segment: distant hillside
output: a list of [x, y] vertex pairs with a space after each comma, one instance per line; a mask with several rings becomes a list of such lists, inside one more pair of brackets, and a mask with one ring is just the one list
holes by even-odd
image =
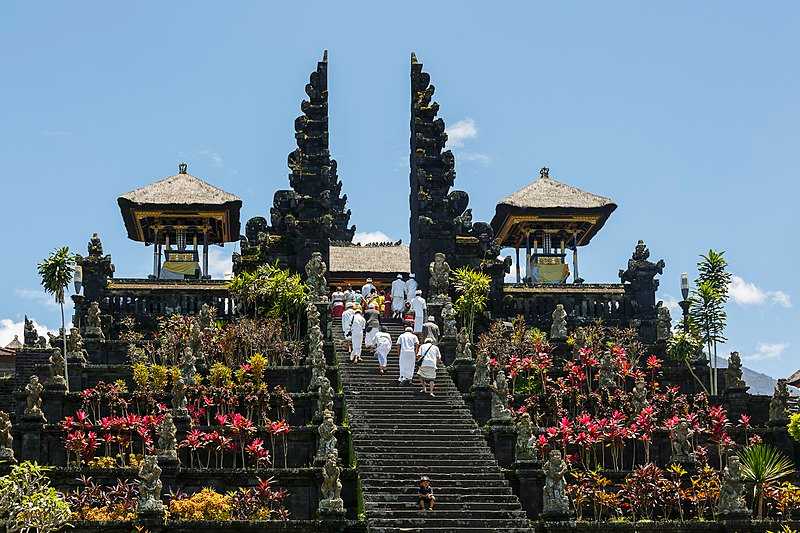
[[[776, 379], [764, 374], [757, 372], [746, 367], [743, 367], [743, 379], [750, 388], [748, 392], [751, 394], [766, 395], [772, 396], [774, 389], [776, 383]], [[719, 367], [722, 368], [727, 368], [727, 359], [723, 357], [718, 357]]]

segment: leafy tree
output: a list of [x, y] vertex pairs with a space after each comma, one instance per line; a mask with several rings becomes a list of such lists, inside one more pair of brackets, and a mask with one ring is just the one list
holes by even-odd
[[[57, 249], [48, 257], [38, 264], [38, 270], [41, 280], [41, 284], [46, 292], [53, 295], [61, 310], [61, 333], [63, 344], [63, 351], [64, 359], [66, 362], [66, 334], [64, 308], [65, 298], [65, 291], [73, 277], [75, 268], [75, 259], [70, 253], [69, 248], [65, 246]], [[65, 379], [68, 383], [67, 365], [65, 363]]]
[[698, 277], [695, 281], [695, 288], [690, 298], [690, 312], [691, 322], [697, 327], [706, 346], [708, 355], [711, 362], [710, 370], [711, 394], [717, 394], [717, 343], [723, 343], [727, 340], [724, 335], [727, 318], [725, 307], [728, 297], [728, 288], [732, 275], [726, 271], [727, 263], [724, 257], [724, 252], [718, 252], [711, 249], [706, 255], [702, 255], [697, 265], [698, 271]]
[[59, 530], [66, 525], [71, 516], [70, 508], [58, 492], [50, 486], [46, 468], [30, 462], [24, 462], [13, 467], [9, 474], [0, 478], [0, 525], [4, 525], [9, 532], [26, 531], [37, 531], [41, 533], [47, 533]]
[[758, 518], [763, 518], [765, 489], [768, 485], [773, 484], [781, 479], [794, 473], [794, 466], [793, 461], [768, 444], [756, 444], [745, 448], [739, 455], [741, 464], [741, 471], [744, 479], [754, 483], [753, 495], [754, 509]]
[[486, 274], [467, 267], [462, 267], [455, 270], [454, 275], [454, 284], [457, 297], [454, 306], [456, 313], [461, 317], [471, 340], [473, 334], [476, 315], [485, 311], [491, 282], [491, 278]]

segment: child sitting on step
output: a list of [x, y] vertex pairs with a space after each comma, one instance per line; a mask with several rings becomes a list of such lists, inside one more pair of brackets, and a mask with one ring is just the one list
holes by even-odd
[[435, 499], [429, 478], [426, 476], [422, 476], [418, 483], [419, 510], [423, 510], [427, 507], [430, 512], [434, 509]]

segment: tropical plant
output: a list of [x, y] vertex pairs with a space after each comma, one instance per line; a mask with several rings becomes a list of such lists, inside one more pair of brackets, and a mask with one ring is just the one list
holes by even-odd
[[754, 483], [753, 495], [754, 509], [758, 518], [762, 518], [764, 510], [765, 490], [768, 485], [773, 484], [790, 475], [794, 472], [794, 465], [792, 461], [778, 450], [767, 444], [758, 444], [745, 447], [740, 453], [741, 469], [743, 478]]
[[702, 351], [702, 340], [690, 329], [687, 331], [677, 328], [667, 342], [667, 353], [672, 360], [683, 362], [695, 380], [702, 388], [705, 393], [708, 394], [708, 390], [703, 382], [695, 373], [692, 364], [698, 353]]
[[717, 343], [723, 343], [727, 340], [724, 335], [727, 317], [725, 307], [728, 297], [728, 287], [731, 280], [731, 274], [726, 271], [727, 263], [723, 256], [725, 252], [718, 252], [711, 249], [707, 255], [703, 255], [697, 265], [698, 271], [698, 277], [695, 281], [695, 288], [690, 299], [690, 313], [692, 320], [698, 327], [712, 363], [710, 368], [711, 384], [711, 394], [717, 394]]
[[485, 311], [488, 299], [488, 294], [492, 278], [486, 274], [467, 267], [462, 267], [455, 270], [454, 275], [454, 285], [457, 296], [454, 306], [455, 311], [461, 317], [471, 340], [474, 332], [474, 324], [476, 315]]
[[25, 462], [13, 467], [9, 474], [0, 478], [0, 524], [6, 527], [9, 532], [22, 531], [35, 531], [46, 533], [59, 530], [67, 524], [71, 515], [69, 506], [57, 491], [52, 488], [46, 475], [47, 469], [35, 463]]
[[800, 413], [795, 413], [790, 416], [790, 420], [787, 428], [790, 435], [795, 441], [800, 441]]
[[[51, 253], [51, 255], [38, 264], [38, 270], [41, 280], [41, 284], [45, 292], [53, 295], [57, 304], [59, 304], [61, 313], [61, 331], [63, 354], [65, 361], [67, 352], [66, 341], [65, 314], [64, 315], [65, 292], [70, 282], [73, 278], [75, 267], [75, 259], [70, 253], [69, 248], [65, 246], [57, 249]], [[64, 364], [65, 379], [68, 383], [67, 365]]]

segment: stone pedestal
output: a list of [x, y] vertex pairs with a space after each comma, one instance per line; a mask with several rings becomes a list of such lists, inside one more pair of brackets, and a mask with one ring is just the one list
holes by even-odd
[[481, 426], [487, 423], [491, 417], [491, 402], [492, 396], [490, 387], [472, 387], [471, 392], [473, 396], [473, 400], [472, 404], [473, 408], [473, 416], [478, 424]]
[[538, 518], [542, 510], [543, 489], [545, 481], [545, 477], [541, 467], [541, 463], [537, 461], [517, 461], [513, 464], [516, 480], [514, 490], [530, 520]]
[[489, 427], [484, 430], [485, 436], [492, 450], [499, 465], [504, 468], [510, 468], [514, 461], [514, 450], [516, 439], [516, 431], [511, 421], [491, 419], [488, 423]]
[[23, 416], [21, 422], [15, 425], [14, 430], [19, 433], [17, 438], [20, 443], [19, 454], [19, 460], [24, 461], [28, 460], [43, 463], [41, 453], [42, 432], [44, 420], [40, 418]]
[[49, 423], [59, 423], [64, 417], [73, 414], [64, 412], [66, 395], [67, 393], [66, 386], [63, 384], [47, 384], [42, 394], [42, 408]]
[[443, 363], [447, 366], [452, 365], [456, 359], [456, 339], [452, 337], [442, 337], [437, 344], [441, 352]]
[[729, 419], [734, 421], [738, 420], [742, 414], [748, 414], [748, 396], [747, 392], [750, 387], [746, 387], [727, 389], [724, 395], [724, 401], [728, 414]]
[[468, 393], [472, 386], [475, 369], [475, 364], [473, 360], [469, 359], [456, 359], [449, 368], [450, 375], [453, 380], [456, 387], [461, 393]]
[[787, 427], [788, 420], [781, 421], [770, 421], [768, 424], [769, 428], [768, 432], [764, 435], [764, 441], [776, 448], [785, 455], [790, 458], [794, 458], [794, 445], [792, 440], [789, 435]]

